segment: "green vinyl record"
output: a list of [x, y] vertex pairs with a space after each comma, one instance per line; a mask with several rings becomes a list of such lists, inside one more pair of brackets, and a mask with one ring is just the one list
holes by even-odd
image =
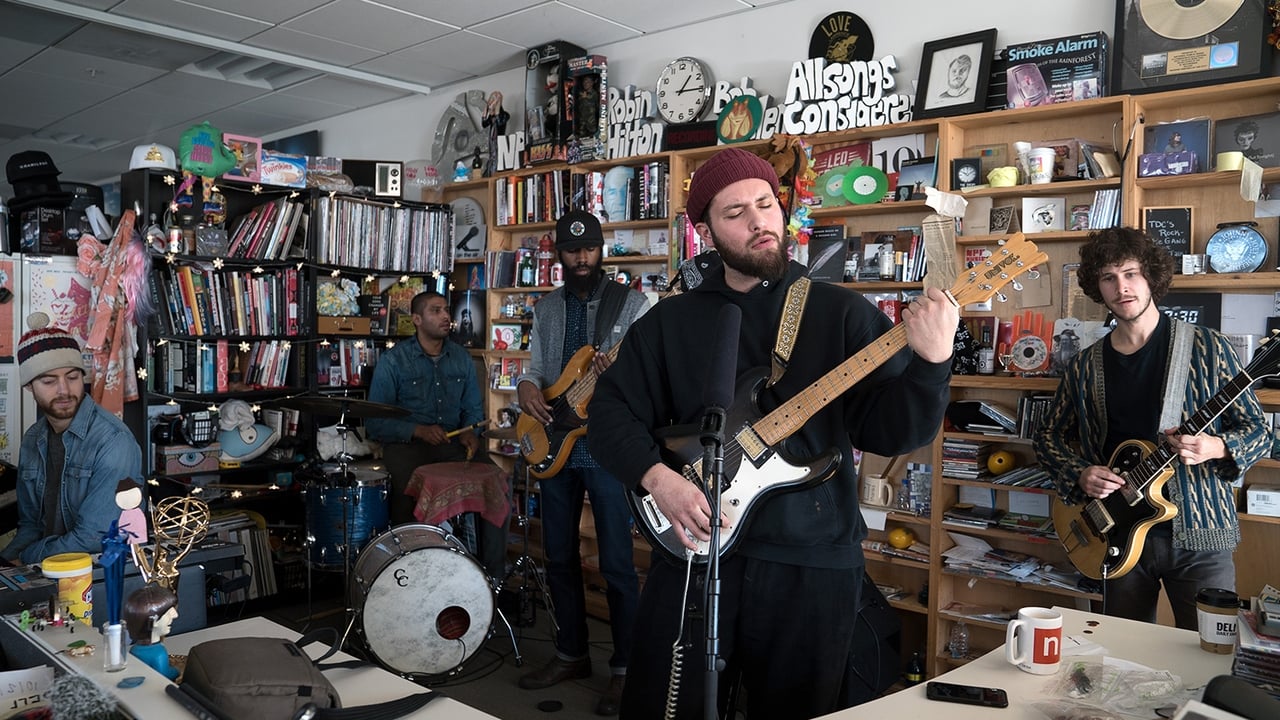
[[821, 174], [817, 181], [817, 190], [822, 202], [820, 206], [826, 208], [843, 206], [849, 204], [844, 194], [845, 176], [847, 172], [845, 168], [832, 168]]
[[856, 166], [848, 171], [845, 176], [843, 186], [843, 193], [848, 200], [855, 204], [871, 204], [881, 201], [884, 197], [888, 189], [888, 179], [885, 173], [874, 167], [868, 166]]

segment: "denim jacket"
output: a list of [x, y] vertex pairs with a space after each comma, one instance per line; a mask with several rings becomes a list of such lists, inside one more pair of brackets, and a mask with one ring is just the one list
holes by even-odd
[[115, 502], [117, 484], [124, 478], [142, 479], [141, 451], [133, 435], [120, 419], [102, 408], [86, 395], [70, 425], [63, 435], [65, 458], [61, 488], [60, 509], [67, 532], [60, 536], [44, 537], [45, 520], [43, 508], [50, 427], [46, 418], [40, 418], [23, 436], [20, 452], [17, 493], [19, 523], [15, 538], [0, 554], [4, 560], [20, 559], [23, 563], [36, 563], [51, 555], [69, 552], [100, 553], [102, 537], [122, 512]]
[[408, 417], [387, 419], [366, 419], [365, 426], [372, 438], [383, 443], [411, 443], [415, 425], [440, 425], [447, 431], [477, 423], [483, 419], [482, 399], [473, 360], [466, 350], [454, 342], [445, 340], [438, 364], [428, 357], [415, 336], [400, 341], [390, 350], [382, 354], [376, 366], [368, 395], [370, 401], [401, 407], [411, 412]]

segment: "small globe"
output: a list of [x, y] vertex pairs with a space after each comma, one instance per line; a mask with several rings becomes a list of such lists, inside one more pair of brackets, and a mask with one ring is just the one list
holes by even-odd
[[990, 454], [987, 461], [988, 469], [993, 475], [999, 475], [1009, 471], [1017, 467], [1017, 457], [1010, 452], [1001, 450]]
[[890, 545], [895, 548], [902, 549], [908, 548], [915, 542], [916, 538], [913, 532], [909, 529], [901, 527], [897, 527], [890, 531], [887, 538]]

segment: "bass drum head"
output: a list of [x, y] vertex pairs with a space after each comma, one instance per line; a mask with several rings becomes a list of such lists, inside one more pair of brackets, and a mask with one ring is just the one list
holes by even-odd
[[380, 664], [402, 674], [441, 675], [459, 668], [485, 641], [494, 616], [495, 606], [493, 592], [483, 571], [477, 563], [464, 553], [446, 548], [427, 548], [399, 556], [383, 567], [367, 590], [361, 612], [362, 631], [370, 651]]

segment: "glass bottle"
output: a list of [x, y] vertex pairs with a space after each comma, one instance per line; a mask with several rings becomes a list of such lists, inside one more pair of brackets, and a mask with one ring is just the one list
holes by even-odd
[[520, 286], [529, 287], [535, 286], [536, 278], [534, 259], [534, 253], [530, 250], [521, 251], [521, 258], [519, 266], [518, 283]]
[[953, 658], [967, 658], [969, 649], [969, 630], [966, 624], [961, 621], [953, 624], [951, 629], [950, 638], [950, 656]]
[[919, 651], [915, 651], [909, 661], [906, 667], [904, 678], [907, 685], [915, 685], [923, 681], [925, 672], [924, 665]]

